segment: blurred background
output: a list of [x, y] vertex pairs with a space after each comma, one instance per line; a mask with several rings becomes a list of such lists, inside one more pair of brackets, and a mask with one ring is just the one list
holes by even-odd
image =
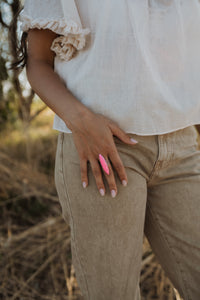
[[[27, 299], [47, 300], [82, 299], [71, 258], [70, 237], [70, 229], [63, 219], [54, 184], [54, 167], [57, 137], [58, 132], [52, 129], [53, 119], [53, 112], [37, 97], [27, 81], [25, 70], [21, 72], [14, 70], [9, 70], [10, 63], [16, 60], [18, 44], [17, 40], [21, 36], [20, 25], [15, 16], [23, 7], [23, 1], [15, 0], [0, 0], [0, 299], [7, 300], [23, 300]], [[144, 236], [143, 255], [140, 280], [142, 299], [181, 299], [162, 269]]]

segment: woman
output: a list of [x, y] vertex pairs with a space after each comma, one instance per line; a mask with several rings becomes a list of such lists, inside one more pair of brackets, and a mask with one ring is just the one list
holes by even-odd
[[26, 0], [24, 9], [20, 15], [23, 30], [22, 49], [27, 35], [28, 49], [21, 61], [26, 67], [28, 79], [32, 87], [44, 102], [55, 112], [54, 129], [59, 131], [55, 171], [55, 180], [64, 219], [70, 225], [72, 257], [78, 282], [84, 298], [88, 300], [127, 300], [140, 299], [139, 279], [142, 254], [143, 232], [147, 236], [152, 248], [170, 279], [185, 300], [200, 300], [200, 151], [198, 147], [198, 133], [194, 125], [200, 123], [200, 76], [200, 7], [197, 0], [172, 0], [168, 1], [154, 0], [112, 0], [108, 1], [86, 0]]

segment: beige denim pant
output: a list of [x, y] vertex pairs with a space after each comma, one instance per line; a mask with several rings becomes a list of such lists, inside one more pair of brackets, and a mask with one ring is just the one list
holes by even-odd
[[134, 146], [126, 144], [116, 137], [114, 137], [117, 149], [127, 172], [128, 184], [125, 188], [121, 183], [115, 169], [114, 172], [119, 192], [115, 198], [111, 197], [105, 177], [103, 177], [106, 189], [106, 194], [103, 198], [99, 193], [89, 162], [88, 169], [89, 186], [84, 190], [81, 183], [79, 157], [71, 133], [59, 133], [55, 169], [55, 180], [64, 219], [70, 225], [72, 258], [75, 269], [78, 284], [85, 300], [140, 300], [139, 282], [142, 253], [143, 234], [145, 234], [154, 252], [168, 276], [184, 300], [200, 300], [200, 151], [198, 145], [198, 132], [193, 125], [167, 134], [144, 136], [128, 133], [139, 142]]

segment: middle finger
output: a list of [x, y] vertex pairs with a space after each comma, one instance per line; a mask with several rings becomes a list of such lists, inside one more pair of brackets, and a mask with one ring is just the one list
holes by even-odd
[[[103, 168], [102, 167], [105, 176], [108, 183], [111, 194], [112, 197], [114, 198], [117, 194], [117, 186], [115, 180], [114, 173], [112, 169], [112, 167], [107, 156], [104, 155], [103, 157], [105, 160], [109, 169], [109, 175], [107, 174]], [[102, 166], [100, 162], [101, 168]]]

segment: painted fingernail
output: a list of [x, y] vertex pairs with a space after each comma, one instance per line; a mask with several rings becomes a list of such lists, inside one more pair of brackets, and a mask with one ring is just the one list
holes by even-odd
[[116, 191], [115, 190], [111, 190], [111, 196], [114, 198], [116, 195]]
[[103, 196], [105, 195], [105, 193], [104, 189], [100, 188], [102, 189], [99, 189], [100, 194]]
[[123, 186], [127, 186], [127, 181], [126, 180], [122, 180], [122, 184]]
[[86, 184], [87, 185], [85, 181], [83, 183], [82, 181], [83, 188], [86, 188]]
[[138, 141], [132, 138], [130, 138], [131, 142], [136, 143], [138, 143]]

